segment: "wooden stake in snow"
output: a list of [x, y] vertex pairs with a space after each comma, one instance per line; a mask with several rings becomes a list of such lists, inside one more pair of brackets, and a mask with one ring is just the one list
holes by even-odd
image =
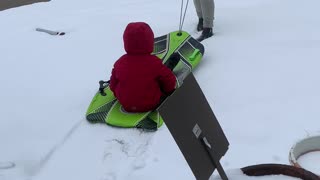
[[40, 28], [36, 28], [36, 31], [43, 32], [47, 33], [51, 35], [61, 35], [59, 36], [65, 35], [65, 32], [54, 31]]

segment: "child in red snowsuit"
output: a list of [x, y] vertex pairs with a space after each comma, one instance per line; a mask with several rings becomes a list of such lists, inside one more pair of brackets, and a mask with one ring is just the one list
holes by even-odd
[[153, 52], [154, 44], [154, 35], [152, 30], [148, 24], [141, 22], [137, 22], [133, 23], [129, 23], [126, 28], [123, 35], [124, 47], [127, 53], [122, 56], [115, 62], [110, 80], [110, 88], [113, 92], [115, 96], [126, 111], [131, 112], [144, 112], [154, 110], [160, 102], [161, 97], [169, 94], [174, 91], [176, 84], [176, 78], [172, 71], [162, 63], [161, 59], [151, 54]]

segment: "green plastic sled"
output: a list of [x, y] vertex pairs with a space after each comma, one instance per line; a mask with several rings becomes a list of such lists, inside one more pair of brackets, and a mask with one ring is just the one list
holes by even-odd
[[[156, 110], [142, 113], [130, 113], [125, 111], [114, 96], [108, 85], [106, 85], [103, 90], [107, 96], [103, 96], [100, 92], [96, 93], [87, 110], [86, 115], [86, 119], [90, 122], [94, 123], [99, 122], [107, 123], [109, 125], [118, 127], [131, 128], [135, 127], [153, 131], [160, 127], [163, 123], [162, 118]], [[182, 31], [182, 32], [175, 31], [163, 36], [155, 38], [155, 42], [153, 54], [159, 57], [165, 63], [173, 52], [178, 52], [182, 56], [180, 60], [173, 70], [173, 71], [177, 78], [178, 87], [182, 84], [185, 77], [198, 65], [202, 58], [204, 53], [204, 46], [192, 37], [186, 32]]]

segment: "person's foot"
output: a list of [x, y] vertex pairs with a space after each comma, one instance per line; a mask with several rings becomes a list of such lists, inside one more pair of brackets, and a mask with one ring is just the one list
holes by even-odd
[[196, 39], [201, 42], [202, 41], [205, 39], [209, 38], [209, 37], [213, 36], [213, 32], [212, 28], [204, 28], [201, 35], [199, 35], [201, 36]]
[[197, 27], [197, 31], [202, 31], [203, 29], [203, 18], [199, 18], [199, 19]]
[[164, 64], [171, 70], [173, 70], [180, 60], [180, 58], [181, 58], [179, 53], [176, 52], [172, 54], [169, 58]]

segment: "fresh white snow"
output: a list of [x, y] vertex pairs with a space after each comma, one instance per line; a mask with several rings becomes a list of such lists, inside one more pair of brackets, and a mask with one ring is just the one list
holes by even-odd
[[[130, 21], [144, 21], [150, 24], [157, 37], [179, 29], [179, 22], [181, 1], [163, 0], [134, 0], [113, 1], [93, 0], [89, 1], [79, 0], [55, 0], [48, 3], [40, 3], [0, 12], [0, 79], [1, 89], [0, 98], [1, 115], [0, 126], [0, 163], [15, 162], [15, 167], [10, 169], [0, 169], [0, 180], [44, 180], [69, 179], [86, 180], [90, 179], [103, 180], [159, 180], [194, 179], [193, 174], [165, 125], [155, 133], [142, 133], [135, 129], [120, 129], [101, 124], [91, 125], [85, 119], [85, 112], [94, 94], [98, 88], [98, 80], [109, 78], [113, 63], [124, 53], [122, 38], [123, 30]], [[291, 147], [295, 142], [311, 133], [319, 133], [319, 119], [320, 89], [319, 80], [320, 20], [319, 11], [320, 1], [314, 0], [303, 2], [296, 0], [242, 0], [216, 1], [215, 36], [203, 42], [206, 52], [203, 60], [194, 71], [195, 75], [230, 143], [229, 151], [221, 160], [223, 167], [228, 170], [261, 163], [275, 163], [288, 164], [288, 154]], [[197, 19], [193, 5], [190, 0], [183, 29], [195, 36], [199, 35], [195, 30]], [[67, 32], [65, 36], [51, 36], [45, 33], [35, 31], [36, 27]], [[216, 171], [211, 179], [216, 178]], [[288, 177], [277, 177], [282, 180]], [[264, 179], [269, 177], [258, 177]]]
[[320, 169], [319, 165], [320, 159], [320, 152], [318, 151], [313, 151], [315, 152], [310, 152], [303, 155], [299, 157], [298, 162], [300, 166], [310, 171], [315, 173], [316, 174], [320, 175]]

